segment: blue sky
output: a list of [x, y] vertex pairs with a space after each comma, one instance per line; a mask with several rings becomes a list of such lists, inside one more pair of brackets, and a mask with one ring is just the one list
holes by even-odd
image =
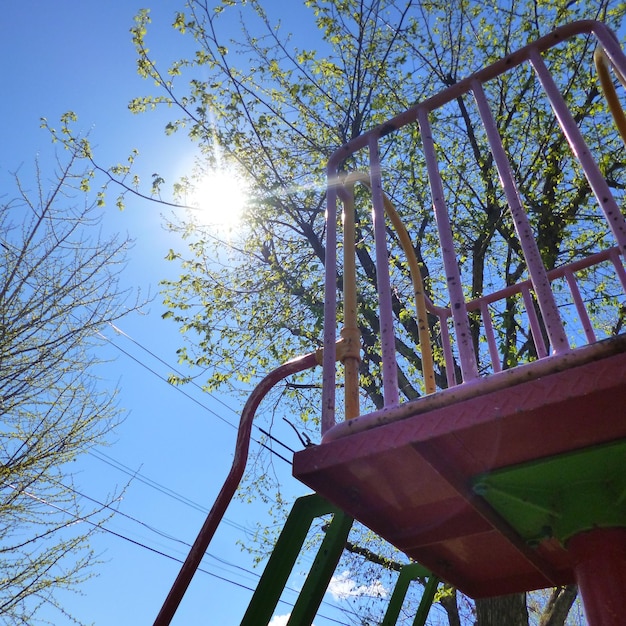
[[[174, 365], [181, 341], [176, 325], [161, 320], [158, 281], [176, 275], [176, 268], [163, 260], [169, 248], [178, 244], [163, 229], [159, 208], [132, 201], [122, 213], [110, 202], [106, 212], [104, 230], [127, 233], [136, 241], [123, 277], [127, 284], [157, 296], [142, 315], [132, 315], [118, 324], [124, 335], [109, 329], [106, 334], [118, 345], [105, 347], [102, 353], [117, 359], [102, 371], [109, 384], [120, 385], [119, 404], [130, 412], [112, 438], [110, 446], [82, 459], [77, 484], [84, 494], [98, 500], [125, 486], [133, 472], [141, 472], [127, 488], [120, 507], [121, 512], [92, 543], [103, 560], [95, 576], [81, 587], [82, 595], [62, 595], [66, 609], [80, 619], [100, 626], [152, 623], [180, 565], [157, 551], [178, 559], [183, 559], [230, 467], [241, 399], [209, 396], [192, 387], [183, 389], [193, 398], [189, 399], [147, 369], [163, 377], [171, 370], [147, 351]], [[110, 165], [124, 158], [134, 146], [141, 150], [140, 172], [148, 178], [155, 170], [169, 178], [181, 174], [192, 155], [184, 138], [165, 138], [162, 130], [167, 117], [160, 114], [133, 116], [126, 110], [129, 99], [146, 92], [146, 84], [135, 73], [135, 56], [129, 32], [135, 12], [146, 4], [132, 0], [4, 0], [0, 25], [1, 63], [5, 95], [0, 101], [0, 179], [6, 200], [10, 172], [17, 170], [27, 187], [32, 184], [36, 157], [44, 173], [52, 174], [56, 149], [38, 121], [44, 115], [53, 127], [63, 112], [71, 109], [79, 116], [78, 128], [89, 133], [101, 161]], [[221, 527], [202, 566], [208, 573], [198, 572], [175, 620], [174, 624], [237, 624], [243, 613], [260, 570], [252, 571], [251, 558], [237, 545], [264, 513], [261, 507], [236, 503], [227, 511], [227, 523]], [[181, 38], [169, 26], [182, 1], [161, 0], [152, 3], [151, 49], [167, 58], [181, 53]], [[55, 612], [48, 617], [56, 625], [67, 623]], [[286, 492], [306, 491], [292, 480]], [[329, 605], [323, 605], [322, 613], [338, 616]], [[286, 615], [290, 608], [283, 603], [277, 613]], [[288, 442], [294, 447], [300, 446], [293, 433]], [[319, 618], [316, 626], [332, 622]]]

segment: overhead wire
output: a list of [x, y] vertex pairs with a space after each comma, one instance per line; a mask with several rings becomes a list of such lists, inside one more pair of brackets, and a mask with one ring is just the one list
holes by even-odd
[[123, 348], [113, 340], [102, 333], [98, 333], [99, 336], [113, 346], [119, 351], [164, 382], [176, 389], [191, 401], [198, 405], [229, 426], [237, 430], [237, 426], [186, 392], [178, 385], [173, 385], [163, 376], [158, 372]]
[[[113, 512], [116, 516], [120, 516], [127, 519], [168, 540], [182, 545], [190, 549], [191, 544], [184, 540], [180, 539], [145, 522], [104, 502], [90, 496], [80, 491], [74, 487], [66, 485], [60, 481], [51, 479], [57, 484], [64, 489], [68, 490], [81, 497], [97, 505], [103, 509], [107, 509]], [[258, 579], [261, 576], [255, 572], [244, 567], [228, 561], [214, 554], [207, 552], [205, 555], [229, 567], [240, 570]]]
[[[97, 529], [158, 555], [181, 564], [183, 560], [107, 527], [90, 519], [86, 516], [82, 516], [20, 487], [4, 481], [4, 485], [9, 488], [67, 515], [78, 522], [82, 522]], [[217, 579], [254, 593], [254, 588], [248, 586], [210, 571], [199, 566], [198, 571]], [[115, 509], [70, 487], [62, 486], [106, 508]], [[318, 613], [319, 617], [338, 624], [349, 626], [347, 623]], [[290, 607], [294, 607], [294, 604], [280, 598], [279, 602]], [[158, 532], [127, 514], [122, 515], [134, 520], [156, 532]], [[255, 576], [258, 576], [253, 572], [232, 564], [232, 566], [245, 571]], [[284, 588], [298, 594], [297, 590], [286, 587]]]
[[[91, 449], [88, 454], [99, 460], [138, 481], [189, 507], [205, 514], [208, 513], [209, 509], [174, 490], [146, 476], [137, 470], [133, 469], [110, 456], [100, 450]], [[179, 375], [183, 375], [151, 350], [114, 324], [109, 324], [116, 332], [129, 340], [152, 357]], [[133, 355], [106, 336], [100, 334], [100, 336], [123, 354], [127, 356], [161, 380], [171, 386], [169, 382], [154, 369]], [[178, 386], [173, 386], [186, 397], [192, 400], [198, 405], [231, 426], [237, 428], [203, 403], [190, 395]], [[292, 448], [261, 427], [254, 425], [262, 434], [286, 449], [292, 453], [296, 452]], [[190, 383], [203, 392], [208, 394], [229, 410], [236, 414], [234, 409], [193, 381]], [[224, 523], [244, 533], [249, 533], [250, 529], [225, 518]], [[274, 449], [253, 438], [252, 439], [289, 464], [292, 463]]]
[[[205, 515], [209, 513], [209, 508], [150, 478], [126, 465], [103, 452], [91, 450], [87, 453], [98, 460], [131, 477], [132, 479], [142, 483], [151, 488]], [[222, 523], [246, 535], [251, 533], [252, 529], [246, 527], [224, 516]], [[277, 526], [282, 525], [279, 523], [273, 526]], [[272, 524], [266, 527], [271, 528]]]
[[[109, 321], [109, 326], [117, 333], [126, 338], [142, 350], [177, 374], [183, 376], [182, 372], [173, 367], [169, 363], [121, 329], [116, 325]], [[234, 414], [238, 416], [238, 411], [227, 404], [220, 398], [214, 394], [204, 389], [193, 380], [189, 383], [196, 387], [204, 393], [206, 393], [211, 396], [214, 400], [222, 405]], [[237, 426], [230, 424], [235, 427]]]
[[[184, 374], [178, 370], [154, 352], [135, 339], [130, 335], [113, 323], [109, 321], [108, 325], [117, 333], [127, 339], [139, 348], [180, 376], [184, 378]], [[237, 416], [240, 415], [238, 411], [227, 404], [218, 396], [204, 388], [193, 380], [189, 380], [189, 383], [203, 393], [206, 394]], [[253, 423], [253, 428], [255, 428], [267, 437], [292, 453], [296, 453], [293, 449], [269, 432]], [[227, 420], [208, 407], [207, 407], [194, 398], [190, 398], [195, 402], [231, 426], [236, 429], [238, 427]], [[111, 342], [116, 347], [118, 346], [110, 339], [104, 336], [106, 340]], [[158, 373], [154, 372], [161, 380], [165, 380]], [[138, 359], [131, 357], [140, 364], [142, 364]], [[297, 433], [300, 440], [302, 441], [302, 437]], [[259, 442], [253, 438], [254, 442]], [[189, 397], [188, 394], [183, 394]], [[294, 429], [294, 426], [290, 424]]]
[[[206, 514], [209, 512], [209, 508], [190, 499], [176, 491], [150, 478], [115, 459], [101, 451], [90, 450], [89, 454], [95, 458], [155, 490], [201, 513]], [[246, 532], [250, 530], [224, 517], [224, 523], [234, 528]]]
[[[178, 538], [110, 505], [88, 495], [73, 487], [66, 485], [60, 481], [53, 479], [53, 482], [83, 498], [92, 502], [102, 508], [110, 510], [117, 516], [120, 516], [129, 520], [166, 539], [190, 548], [191, 544], [184, 540]], [[245, 567], [238, 565], [209, 552], [205, 552], [205, 556], [218, 562], [229, 568], [238, 570], [252, 577], [256, 580], [260, 579], [261, 575]], [[148, 546], [121, 533], [112, 530], [97, 524], [100, 528], [117, 536], [128, 540], [141, 547], [145, 547], [159, 554], [162, 552], [157, 549]], [[298, 595], [300, 591], [288, 586], [284, 586], [286, 590]], [[166, 556], [175, 560], [181, 561], [172, 555], [164, 554]], [[325, 603], [334, 608], [339, 608], [326, 601]], [[207, 571], [209, 575], [219, 576]], [[51, 504], [47, 501], [40, 499], [47, 504]], [[26, 495], [32, 497], [31, 493]], [[65, 511], [72, 516], [72, 513]], [[254, 591], [254, 589], [244, 588]]]
[[[77, 521], [82, 522], [151, 552], [182, 564], [183, 560], [111, 529], [84, 516], [81, 516], [21, 488], [5, 482], [6, 486], [71, 517]], [[100, 451], [90, 450], [90, 455], [129, 475], [143, 483], [197, 510], [204, 512], [209, 511], [205, 507], [150, 479], [131, 469]], [[237, 426], [206, 405], [187, 393], [179, 386], [173, 385], [162, 375], [99, 331], [97, 335], [129, 358], [167, 384], [174, 387], [186, 397], [232, 428], [237, 429]], [[161, 531], [142, 521], [97, 500], [64, 484], [64, 488], [72, 491], [81, 497], [91, 501], [120, 515], [171, 541], [177, 542], [189, 547], [189, 543]], [[109, 321], [109, 324], [115, 331], [128, 339], [151, 356], [178, 374], [182, 375], [167, 362]], [[215, 578], [253, 592], [252, 588], [199, 567], [198, 570]], [[258, 578], [256, 573], [211, 554], [206, 555], [230, 567], [236, 568]], [[293, 453], [294, 450], [267, 431], [255, 425], [254, 426], [266, 437]], [[193, 381], [193, 385], [235, 414], [237, 411]], [[292, 463], [271, 447], [252, 437], [254, 441], [287, 463]], [[318, 613], [319, 617], [341, 625], [346, 623]], [[224, 519], [224, 522], [240, 530], [247, 531], [244, 527]], [[292, 603], [279, 599], [280, 603], [293, 607]], [[297, 594], [296, 590], [286, 587], [284, 588]]]
[[[112, 339], [101, 333], [98, 333], [100, 337], [139, 365], [176, 390], [196, 404], [217, 418], [221, 421], [235, 429], [239, 428], [238, 427], [202, 402], [188, 393], [179, 385], [172, 385], [167, 379], [154, 369], [120, 346]], [[182, 374], [153, 352], [131, 337], [117, 326], [110, 324], [115, 330], [131, 341], [140, 348], [176, 373], [182, 376]], [[291, 461], [272, 448], [262, 441], [252, 437], [253, 441], [287, 463], [291, 465]], [[254, 427], [267, 437], [293, 453], [293, 449], [270, 433], [262, 429], [255, 424]], [[193, 381], [190, 381], [192, 385], [208, 395], [234, 413], [237, 414], [237, 412], [212, 393], [207, 391]]]

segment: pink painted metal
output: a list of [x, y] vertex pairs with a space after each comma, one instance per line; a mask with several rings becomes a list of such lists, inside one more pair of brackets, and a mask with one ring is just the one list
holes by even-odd
[[564, 269], [564, 276], [571, 292], [578, 316], [581, 321], [583, 330], [586, 339], [588, 343], [594, 343], [597, 339], [593, 326], [588, 314], [576, 280], [575, 274], [570, 267]]
[[[608, 229], [615, 239], [616, 251], [611, 259], [625, 290], [624, 268], [618, 255], [626, 251], [626, 222], [541, 56], [543, 52], [571, 37], [582, 34], [594, 35], [617, 70], [623, 74], [626, 70], [626, 59], [610, 30], [602, 22], [582, 21], [563, 27], [416, 105], [369, 132], [352, 140], [332, 155], [327, 168], [329, 183], [327, 218], [325, 332], [326, 359], [324, 368], [322, 432], [325, 436], [335, 423], [334, 415], [336, 378], [335, 363], [332, 353], [337, 332], [336, 270], [338, 189], [342, 191], [340, 177], [345, 161], [357, 153], [369, 155], [373, 194], [373, 206], [382, 350], [382, 370], [386, 410], [392, 410], [398, 400], [395, 378], [396, 358], [393, 348], [393, 317], [391, 307], [387, 249], [384, 237], [381, 166], [378, 145], [381, 138], [417, 122], [419, 126], [439, 238], [449, 303], [446, 307], [430, 305], [428, 310], [439, 317], [448, 387], [459, 383], [483, 385], [486, 381], [479, 374], [468, 314], [477, 309], [483, 322], [482, 329], [493, 373], [499, 373], [497, 346], [488, 306], [507, 295], [504, 289], [497, 292], [497, 298], [466, 300], [467, 285], [463, 285], [429, 117], [433, 112], [466, 94], [474, 95], [514, 223], [530, 279], [513, 288], [525, 302], [525, 313], [539, 360], [558, 354], [567, 355], [571, 349], [564, 327], [565, 323], [551, 285], [558, 276], [545, 270], [518, 188], [483, 86], [489, 81], [522, 64], [529, 64], [535, 71], [574, 155], [579, 161], [606, 219]], [[580, 269], [574, 264], [567, 269], [558, 268], [570, 287], [574, 307], [578, 312], [581, 334], [589, 343], [597, 339], [581, 299], [575, 273]], [[452, 324], [453, 336], [448, 338], [448, 321]], [[541, 367], [536, 363], [523, 365], [528, 368]], [[460, 369], [461, 381], [456, 380], [456, 371]]]
[[[534, 234], [513, 174], [510, 163], [482, 86], [481, 82], [476, 79], [471, 82], [471, 88], [478, 107], [506, 196], [534, 290], [536, 294], [548, 337], [554, 353], [562, 353], [569, 351], [569, 344], [558, 309]], [[533, 314], [533, 333], [536, 344], [541, 336], [535, 316]], [[524, 293], [528, 314], [532, 310], [526, 291]], [[539, 356], [544, 357], [548, 353], [543, 345]]]
[[[410, 556], [471, 597], [486, 597], [575, 582], [574, 560], [570, 552], [553, 539], [531, 547], [470, 488], [472, 477], [489, 471], [626, 438], [626, 422], [622, 415], [626, 402], [626, 335], [541, 360], [544, 371], [533, 379], [513, 381], [523, 367], [488, 376], [491, 388], [472, 396], [472, 385], [459, 385], [394, 408], [343, 422], [327, 434], [323, 444], [295, 453], [293, 475]], [[361, 420], [376, 420], [375, 430], [363, 430]], [[549, 371], [548, 362], [557, 369]]]
[[433, 204], [438, 229], [447, 285], [450, 298], [450, 306], [460, 357], [460, 366], [464, 382], [478, 378], [477, 364], [471, 337], [471, 332], [467, 313], [463, 288], [447, 207], [444, 197], [443, 185], [439, 170], [427, 109], [421, 109], [418, 114], [418, 118], [430, 184]]
[[242, 412], [236, 441], [235, 454], [230, 472], [197, 537], [154, 622], [154, 626], [166, 626], [170, 624], [199, 565], [239, 485], [247, 462], [252, 424], [256, 410], [268, 391], [280, 381], [288, 376], [316, 366], [318, 357], [315, 352], [294, 359], [282, 365], [263, 378], [249, 397]]
[[494, 373], [500, 372], [502, 368], [500, 362], [500, 354], [497, 345], [488, 303], [483, 299], [479, 304], [479, 308], [483, 322], [485, 333], [487, 337], [488, 347]]
[[[419, 415], [424, 415], [434, 410], [471, 400], [487, 394], [508, 389], [527, 381], [539, 379], [562, 370], [605, 359], [618, 352], [626, 351], [626, 335], [621, 335], [615, 338], [580, 347], [563, 356], [552, 355], [534, 362], [533, 367], [523, 366], [500, 371], [484, 378], [478, 383], [458, 385], [418, 399], [414, 401], [401, 404], [394, 408], [384, 408], [337, 424], [323, 436], [322, 442], [327, 443], [398, 421]], [[625, 385], [624, 370], [618, 373]]]
[[528, 315], [532, 335], [534, 343], [539, 359], [545, 358], [548, 355], [548, 351], [544, 340], [541, 331], [540, 323], [536, 312], [533, 305], [533, 299], [531, 293], [531, 286], [527, 282], [521, 285], [521, 291], [527, 315]]
[[[605, 531], [573, 537], [567, 548], [550, 538], [531, 548], [470, 486], [473, 476], [486, 472], [626, 438], [626, 421], [622, 415], [626, 399], [626, 335], [602, 336], [587, 308], [581, 286], [596, 272], [609, 279], [619, 308], [626, 299], [626, 222], [543, 60], [542, 53], [572, 36], [593, 34], [619, 72], [626, 76], [626, 60], [612, 32], [600, 22], [582, 21], [561, 28], [424, 101], [342, 147], [329, 159], [328, 178], [325, 343], [322, 444], [295, 454], [293, 475], [446, 580], [475, 598], [579, 581], [593, 625], [615, 624], [604, 609], [592, 606], [595, 593], [602, 603], [608, 596], [597, 588], [607, 582], [602, 568], [616, 568], [620, 588], [608, 591], [622, 619], [626, 564], [626, 531]], [[390, 379], [397, 363], [389, 333], [393, 323], [382, 201], [384, 179], [379, 152], [380, 138], [415, 123], [419, 125], [447, 288], [446, 297], [428, 305], [428, 311], [439, 319], [448, 388], [400, 405]], [[554, 112], [561, 129], [596, 198], [606, 225], [605, 249], [548, 272], [542, 261], [511, 163], [490, 109], [487, 82], [522, 64], [532, 67]], [[433, 134], [438, 109], [469, 93], [474, 96], [526, 263], [527, 279], [501, 289], [497, 281], [492, 292], [470, 300], [459, 264]], [[382, 409], [336, 424], [334, 418], [337, 264], [337, 212], [346, 191], [339, 178], [349, 158], [369, 158], [372, 189], [382, 351], [385, 404]], [[492, 319], [509, 297], [524, 303], [521, 322], [530, 331], [537, 359], [504, 370]], [[475, 343], [469, 330], [479, 327], [481, 335]], [[610, 554], [612, 540], [618, 545], [617, 558]]]
[[385, 406], [396, 406], [399, 401], [395, 341], [391, 296], [387, 242], [385, 223], [385, 214], [382, 187], [380, 158], [377, 138], [372, 135], [369, 142], [370, 165], [370, 172], [373, 206], [373, 216], [379, 301], [379, 313], [383, 368], [383, 390]]
[[323, 374], [321, 425], [322, 434], [335, 425], [335, 414], [336, 400], [335, 395], [336, 373], [336, 340], [337, 282], [336, 284], [337, 266], [337, 217], [336, 208], [338, 195], [337, 190], [337, 173], [333, 170], [333, 177], [331, 177], [331, 163], [328, 167], [329, 180], [326, 220], [325, 280], [324, 299]]
[[607, 183], [584, 140], [578, 126], [559, 91], [538, 50], [532, 49], [529, 58], [549, 99], [561, 127], [570, 144], [572, 150], [579, 161], [583, 169], [600, 207], [605, 213], [607, 223], [611, 230], [623, 254], [626, 249], [626, 222], [615, 200]]

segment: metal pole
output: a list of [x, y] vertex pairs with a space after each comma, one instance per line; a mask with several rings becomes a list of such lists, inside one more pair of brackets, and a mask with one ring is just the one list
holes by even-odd
[[599, 528], [577, 534], [568, 541], [567, 548], [575, 561], [574, 569], [577, 583], [582, 597], [587, 619], [590, 626], [623, 626], [626, 613], [626, 528]]

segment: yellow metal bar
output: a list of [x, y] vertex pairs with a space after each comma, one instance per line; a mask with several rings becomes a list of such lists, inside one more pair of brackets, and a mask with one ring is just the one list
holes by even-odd
[[[613, 117], [618, 130], [624, 142], [626, 143], [626, 116], [620, 103], [610, 74], [611, 64], [604, 51], [599, 45], [594, 52], [594, 61], [600, 82], [602, 88], [610, 111]], [[620, 83], [626, 88], [626, 80], [614, 66], [613, 69]]]
[[412, 244], [410, 237], [405, 227], [390, 200], [385, 194], [384, 198], [386, 211], [396, 231], [408, 261], [412, 280], [416, 303], [418, 329], [419, 339], [422, 356], [422, 365], [426, 394], [434, 393], [436, 389], [434, 374], [434, 368], [431, 343], [427, 317], [427, 313], [424, 289], [418, 262]]
[[[385, 210], [398, 236], [409, 265], [416, 303], [418, 330], [418, 337], [422, 354], [422, 364], [425, 387], [427, 395], [436, 391], [431, 341], [427, 317], [426, 302], [421, 274], [409, 234], [389, 198], [383, 193]], [[364, 172], [352, 172], [344, 179], [344, 186], [350, 188], [357, 182], [361, 183], [371, 188], [369, 175]], [[347, 249], [346, 241], [354, 241], [354, 214], [353, 193], [349, 193], [351, 209], [352, 235], [351, 239], [344, 238], [344, 250]], [[356, 303], [356, 276], [355, 279], [354, 293]], [[354, 262], [354, 251], [352, 251], [352, 259]], [[345, 238], [345, 218], [344, 220], [344, 236]]]

